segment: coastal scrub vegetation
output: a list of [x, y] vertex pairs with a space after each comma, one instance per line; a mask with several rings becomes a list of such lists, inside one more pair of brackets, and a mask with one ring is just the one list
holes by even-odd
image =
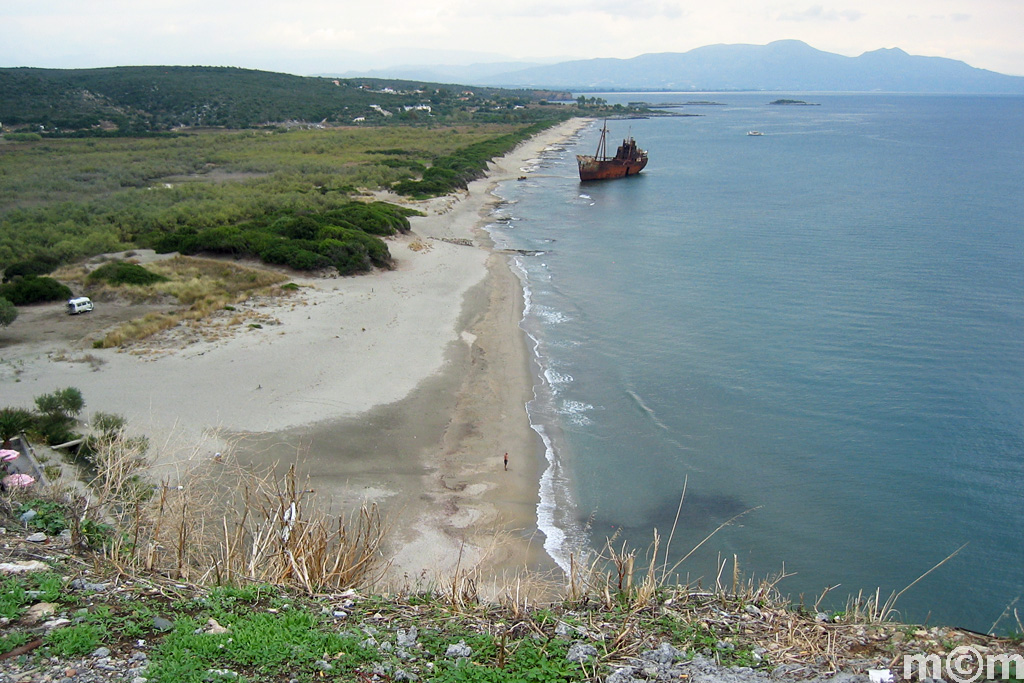
[[[227, 67], [120, 67], [80, 70], [0, 68], [0, 133], [0, 267], [6, 280], [39, 276], [84, 257], [159, 244], [254, 256], [267, 262], [307, 270], [333, 265], [345, 274], [388, 265], [389, 258], [379, 244], [350, 230], [381, 237], [380, 227], [401, 218], [400, 209], [356, 211], [352, 202], [380, 189], [420, 198], [455, 192], [486, 171], [487, 162], [545, 127], [574, 116], [628, 113], [594, 98], [565, 106], [569, 93], [534, 90], [509, 90], [376, 79], [310, 78]], [[283, 245], [272, 227], [280, 218], [323, 217], [341, 211], [346, 214], [333, 234], [290, 238], [295, 244]], [[201, 236], [214, 228], [222, 233]]]
[[440, 196], [466, 187], [469, 182], [483, 175], [490, 160], [507, 152], [520, 142], [544, 129], [547, 124], [536, 124], [498, 137], [476, 142], [435, 160], [432, 166], [424, 170], [420, 179], [409, 179], [400, 181], [394, 184], [393, 189], [400, 194], [411, 195], [415, 197]]
[[[430, 129], [412, 127], [324, 130], [202, 132], [170, 138], [54, 139], [35, 146], [0, 145], [0, 264], [7, 280], [47, 274], [57, 267], [91, 255], [148, 247], [253, 256], [272, 263], [308, 270], [334, 265], [343, 273], [359, 272], [371, 267], [385, 267], [390, 260], [381, 243], [351, 231], [379, 238], [407, 230], [410, 210], [381, 202], [367, 202], [358, 188], [387, 189], [394, 187], [423, 196], [453, 191], [486, 171], [487, 160], [512, 148], [538, 127], [475, 125]], [[334, 234], [300, 234], [294, 223], [306, 218], [335, 229]]]
[[387, 268], [391, 267], [391, 254], [381, 237], [408, 232], [410, 228], [408, 217], [416, 211], [381, 202], [350, 202], [329, 210], [299, 215], [270, 216], [236, 225], [220, 226], [201, 231], [189, 225], [153, 240], [153, 245], [160, 253], [177, 252], [184, 254], [208, 253], [257, 258], [266, 263], [307, 271], [334, 267], [341, 276], [368, 271], [374, 267]]

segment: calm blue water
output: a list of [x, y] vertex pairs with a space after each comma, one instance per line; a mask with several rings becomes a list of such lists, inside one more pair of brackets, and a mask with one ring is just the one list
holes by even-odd
[[[737, 555], [742, 571], [757, 578], [786, 569], [781, 591], [813, 600], [825, 587], [837, 584], [835, 608], [859, 590], [899, 591], [966, 542], [967, 548], [899, 599], [902, 617], [987, 630], [1024, 590], [1024, 98], [866, 95], [795, 95], [817, 107], [767, 106], [778, 94], [699, 95], [725, 104], [682, 109], [702, 116], [609, 122], [612, 146], [631, 131], [652, 158], [643, 175], [618, 181], [580, 184], [574, 156], [596, 148], [598, 126], [542, 156], [526, 181], [504, 183], [497, 192], [505, 199], [490, 229], [499, 246], [542, 252], [516, 258], [529, 303], [523, 326], [536, 348], [539, 384], [529, 412], [548, 449], [539, 520], [550, 554], [564, 564], [569, 551], [600, 545], [612, 533], [645, 550], [655, 528], [667, 537], [683, 486], [689, 483], [671, 553], [678, 558], [731, 516], [751, 510], [712, 538], [679, 572], [713, 583], [717, 558]], [[607, 95], [609, 101], [686, 101], [691, 95]]]

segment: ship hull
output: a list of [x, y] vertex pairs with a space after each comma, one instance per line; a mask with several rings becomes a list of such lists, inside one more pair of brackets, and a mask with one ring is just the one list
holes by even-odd
[[647, 159], [627, 160], [613, 158], [605, 160], [599, 160], [592, 156], [582, 155], [577, 155], [580, 179], [584, 181], [593, 180], [615, 179], [639, 173], [647, 164]]

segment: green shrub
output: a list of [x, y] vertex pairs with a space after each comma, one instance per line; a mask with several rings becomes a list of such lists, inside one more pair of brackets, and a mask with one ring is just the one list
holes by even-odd
[[191, 254], [196, 253], [199, 249], [198, 231], [192, 227], [185, 227], [172, 232], [158, 237], [152, 240], [152, 247], [158, 253], [165, 253], [178, 252], [182, 254]]
[[20, 432], [30, 429], [34, 423], [35, 419], [33, 414], [30, 410], [18, 408], [5, 407], [0, 410], [0, 440], [5, 442], [10, 439], [18, 436]]
[[77, 439], [79, 435], [72, 430], [75, 418], [83, 409], [85, 402], [79, 389], [72, 387], [69, 387], [35, 397], [36, 406], [40, 414], [34, 418], [34, 428], [46, 441], [50, 445], [56, 445]]
[[192, 252], [199, 251], [237, 255], [246, 253], [246, 243], [241, 230], [238, 226], [218, 226], [203, 231], [196, 236], [194, 241], [188, 245]]
[[[338, 226], [327, 226], [321, 230], [322, 240], [319, 244], [317, 251], [330, 259], [343, 275], [355, 271], [342, 269], [336, 262], [341, 254], [364, 253], [369, 262], [361, 270], [368, 270], [375, 266], [385, 268], [391, 267], [391, 256], [387, 245], [379, 238], [355, 229]], [[339, 243], [350, 246], [341, 249]]]
[[111, 284], [118, 285], [122, 284], [140, 286], [144, 286], [166, 281], [166, 277], [154, 273], [139, 265], [121, 261], [117, 261], [103, 265], [90, 273], [87, 279], [95, 281], [105, 281]]
[[8, 266], [4, 269], [3, 282], [8, 282], [17, 277], [34, 276], [45, 275], [51, 273], [59, 264], [57, 260], [51, 257], [45, 256], [38, 256], [33, 258], [13, 263]]
[[8, 326], [14, 322], [19, 314], [14, 304], [5, 298], [0, 298], [0, 327], [4, 327]]
[[245, 253], [262, 259], [262, 255], [271, 249], [275, 246], [286, 243], [287, 239], [264, 229], [254, 228], [250, 228], [242, 231], [242, 238], [245, 245]]
[[314, 270], [326, 267], [330, 264], [328, 260], [317, 253], [302, 248], [298, 248], [291, 251], [286, 265], [294, 269], [307, 271]]
[[49, 394], [43, 394], [35, 398], [35, 402], [39, 411], [45, 415], [50, 415], [66, 419], [70, 419], [78, 415], [84, 407], [85, 403], [80, 390], [74, 387], [59, 389]]
[[312, 240], [316, 238], [320, 225], [316, 220], [308, 216], [301, 216], [299, 217], [288, 217], [282, 218], [275, 222], [271, 227], [273, 231], [291, 239], [302, 240]]
[[326, 239], [321, 244], [321, 253], [331, 262], [341, 275], [345, 275], [372, 270], [372, 264], [368, 251], [365, 246], [357, 241], [343, 241], [335, 239]]
[[53, 446], [69, 442], [79, 438], [79, 434], [75, 433], [70, 427], [67, 421], [57, 417], [51, 416], [42, 416], [37, 421], [35, 428], [44, 439], [48, 445]]
[[358, 229], [371, 234], [387, 236], [392, 235], [398, 232], [405, 233], [409, 231], [410, 225], [407, 217], [409, 213], [399, 207], [381, 202], [366, 203], [354, 202], [344, 207], [325, 212], [322, 217], [327, 224], [338, 225]]
[[126, 427], [127, 419], [120, 415], [102, 412], [94, 412], [92, 419], [92, 426], [98, 431], [106, 437], [110, 438], [118, 434]]
[[14, 142], [27, 142], [40, 141], [43, 139], [41, 135], [37, 133], [33, 133], [21, 132], [17, 133], [13, 132], [8, 132], [3, 135], [4, 139]]
[[382, 202], [350, 202], [338, 208], [295, 216], [286, 211], [230, 226], [219, 226], [201, 230], [188, 226], [153, 240], [154, 248], [160, 252], [177, 251], [184, 254], [207, 252], [255, 257], [268, 264], [281, 265], [304, 271], [315, 270], [333, 265], [343, 274], [368, 271], [375, 267], [390, 268], [392, 260], [387, 246], [379, 237], [408, 232], [410, 228], [408, 217], [419, 212]]
[[16, 306], [22, 306], [45, 302], [65, 300], [71, 298], [72, 292], [68, 287], [51, 278], [46, 277], [26, 276], [0, 286], [0, 297], [8, 300]]

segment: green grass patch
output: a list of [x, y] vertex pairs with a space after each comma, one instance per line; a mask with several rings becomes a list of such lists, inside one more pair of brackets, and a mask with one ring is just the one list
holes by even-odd
[[318, 660], [332, 661], [332, 675], [350, 673], [378, 654], [364, 647], [365, 636], [332, 632], [316, 615], [306, 611], [290, 610], [282, 613], [218, 613], [229, 632], [221, 634], [203, 633], [204, 622], [197, 618], [183, 618], [176, 621], [174, 630], [165, 637], [154, 654], [146, 675], [150, 681], [172, 683], [200, 683], [211, 669], [224, 669], [264, 680], [278, 676], [285, 676], [308, 680], [321, 671], [315, 665]]
[[33, 637], [27, 633], [21, 632], [13, 632], [0, 635], [0, 656], [31, 641]]
[[11, 576], [0, 581], [0, 616], [13, 620], [20, 618], [24, 612], [25, 608], [38, 602], [56, 602], [61, 599], [64, 582], [62, 578], [57, 574], [49, 572], [38, 572], [19, 576]]
[[56, 657], [70, 657], [86, 655], [92, 652], [102, 645], [108, 634], [105, 628], [99, 624], [89, 623], [80, 623], [51, 631], [45, 635], [43, 640], [44, 646], [48, 648], [49, 654]]

